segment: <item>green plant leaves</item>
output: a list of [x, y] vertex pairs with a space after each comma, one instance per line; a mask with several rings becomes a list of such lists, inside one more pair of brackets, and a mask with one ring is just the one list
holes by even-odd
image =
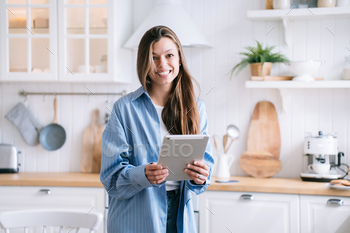
[[272, 50], [276, 47], [274, 46], [266, 46], [264, 49], [263, 47], [257, 40], [257, 46], [252, 48], [253, 47], [246, 47], [244, 48], [248, 51], [246, 53], [242, 52], [238, 54], [240, 54], [246, 56], [246, 58], [242, 59], [240, 63], [236, 64], [233, 69], [232, 68], [230, 79], [236, 70], [236, 75], [249, 64], [256, 63], [262, 63], [262, 64], [261, 68], [265, 62], [269, 62], [274, 63], [280, 62], [284, 63], [289, 62], [289, 59], [282, 54], [278, 53], [272, 53]]

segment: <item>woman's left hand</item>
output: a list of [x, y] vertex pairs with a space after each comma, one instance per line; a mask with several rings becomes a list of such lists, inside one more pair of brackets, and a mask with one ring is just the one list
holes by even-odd
[[[206, 165], [204, 161], [203, 160], [201, 161], [194, 161], [194, 163], [192, 164], [187, 164], [187, 169], [186, 167], [185, 171], [196, 184], [204, 184], [206, 180], [209, 175], [210, 168]], [[194, 171], [191, 171], [192, 169]], [[191, 170], [189, 170], [190, 168]]]

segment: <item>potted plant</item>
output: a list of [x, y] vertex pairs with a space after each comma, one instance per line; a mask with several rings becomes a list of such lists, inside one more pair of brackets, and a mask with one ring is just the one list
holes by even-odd
[[277, 53], [273, 53], [271, 52], [275, 46], [267, 47], [263, 48], [261, 44], [257, 41], [257, 47], [244, 47], [249, 51], [245, 53], [239, 53], [247, 57], [240, 61], [242, 62], [237, 64], [232, 68], [231, 75], [236, 71], [236, 75], [249, 64], [251, 71], [251, 76], [263, 76], [270, 75], [270, 71], [273, 63], [277, 63], [280, 62], [285, 63], [290, 61], [283, 54]]

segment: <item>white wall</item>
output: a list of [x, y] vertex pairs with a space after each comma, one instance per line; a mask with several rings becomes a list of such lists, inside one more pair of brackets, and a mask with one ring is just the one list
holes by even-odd
[[[344, 162], [349, 164], [350, 142], [350, 89], [290, 89], [291, 97], [291, 103], [287, 108], [287, 113], [281, 115], [281, 100], [277, 89], [246, 89], [244, 83], [251, 76], [248, 68], [242, 71], [237, 77], [233, 77], [231, 81], [226, 73], [241, 60], [238, 53], [244, 51], [243, 47], [256, 45], [254, 39], [269, 45], [276, 45], [276, 51], [281, 51], [292, 60], [303, 60], [310, 59], [327, 61], [321, 68], [319, 76], [328, 79], [341, 79], [341, 71], [345, 56], [350, 54], [346, 47], [350, 48], [350, 18], [307, 20], [295, 20], [291, 22], [292, 44], [289, 49], [283, 46], [283, 24], [279, 21], [251, 21], [246, 18], [246, 11], [251, 10], [264, 9], [265, 1], [259, 0], [234, 1], [229, 0], [187, 0], [183, 2], [184, 6], [213, 45], [213, 49], [186, 49], [185, 52], [187, 61], [193, 76], [199, 81], [201, 88], [201, 98], [206, 103], [209, 122], [209, 134], [222, 137], [228, 124], [235, 124], [241, 131], [241, 138], [233, 143], [229, 151], [236, 158], [231, 170], [231, 175], [246, 175], [239, 167], [238, 160], [240, 156], [246, 149], [247, 134], [252, 113], [257, 102], [264, 100], [271, 101], [277, 108], [281, 134], [281, 153], [280, 158], [283, 164], [282, 171], [275, 177], [299, 177], [300, 173], [307, 168], [307, 158], [302, 156], [302, 148], [305, 131], [316, 133], [320, 130], [326, 132], [337, 132], [339, 139], [339, 149], [345, 153]], [[151, 10], [156, 1], [152, 0], [134, 0], [134, 28], [138, 26]], [[272, 75], [280, 74], [288, 72], [284, 64], [273, 66]], [[168, 17], [177, 17], [175, 13]], [[132, 90], [139, 85], [134, 84]], [[335, 34], [330, 33], [326, 26]], [[214, 86], [213, 90], [206, 94]]]
[[[282, 171], [275, 177], [298, 177], [301, 171], [306, 168], [306, 160], [302, 156], [302, 145], [305, 132], [317, 133], [318, 129], [326, 132], [338, 132], [340, 150], [345, 152], [345, 161], [349, 164], [350, 142], [350, 89], [291, 89], [291, 103], [285, 114], [281, 114], [281, 102], [278, 91], [274, 89], [245, 89], [244, 84], [251, 74], [247, 68], [231, 80], [225, 75], [240, 59], [238, 52], [243, 51], [242, 47], [255, 45], [254, 38], [268, 45], [277, 45], [276, 51], [281, 51], [293, 60], [316, 59], [328, 62], [321, 68], [320, 75], [326, 79], [340, 79], [342, 63], [345, 55], [350, 53], [344, 46], [350, 47], [350, 18], [310, 20], [296, 20], [291, 23], [293, 47], [283, 48], [283, 27], [279, 21], [249, 21], [246, 17], [247, 10], [264, 8], [264, 1], [252, 0], [241, 1], [223, 0], [186, 0], [184, 5], [212, 44], [213, 49], [185, 49], [186, 57], [190, 70], [201, 86], [201, 98], [206, 103], [209, 122], [209, 134], [222, 137], [228, 124], [236, 124], [241, 129], [241, 138], [232, 144], [229, 152], [235, 155], [235, 161], [231, 169], [232, 175], [245, 175], [238, 165], [238, 159], [246, 149], [247, 134], [251, 116], [256, 103], [263, 100], [268, 100], [275, 104], [278, 111], [282, 142], [280, 158], [283, 164]], [[59, 110], [59, 122], [67, 129], [68, 139], [63, 148], [55, 152], [47, 152], [39, 145], [35, 147], [27, 147], [15, 127], [3, 116], [21, 99], [17, 94], [19, 90], [34, 91], [88, 91], [85, 86], [94, 91], [117, 91], [124, 90], [131, 91], [140, 86], [135, 71], [133, 85], [75, 84], [0, 84], [0, 114], [0, 142], [15, 144], [23, 153], [20, 158], [22, 162], [23, 171], [79, 171], [82, 132], [91, 120], [91, 109], [100, 108], [100, 123], [102, 123], [102, 114], [106, 109], [105, 97], [80, 97], [74, 96], [58, 97]], [[46, 97], [44, 102], [42, 96], [30, 96], [28, 106], [43, 125], [49, 124], [53, 117], [52, 102], [54, 97]], [[134, 0], [134, 13], [133, 20], [135, 29], [152, 9], [155, 0]], [[284, 73], [287, 69], [283, 64], [273, 67], [272, 74]], [[134, 67], [136, 67], [136, 54], [134, 54]], [[117, 97], [111, 99], [110, 106]], [[175, 13], [168, 17], [177, 17]], [[275, 28], [266, 35], [273, 26]], [[329, 32], [326, 26], [335, 34]], [[206, 95], [211, 88], [213, 90]]]
[[[100, 110], [99, 123], [104, 126], [104, 117], [105, 113], [111, 114], [106, 107], [112, 109], [114, 103], [120, 96], [57, 96], [57, 108], [58, 122], [65, 129], [67, 137], [65, 144], [59, 150], [51, 152], [44, 150], [40, 144], [36, 146], [28, 146], [22, 138], [19, 132], [16, 128], [5, 116], [17, 103], [25, 99], [17, 94], [19, 91], [24, 90], [28, 92], [77, 92], [90, 93], [89, 88], [93, 93], [102, 92], [120, 92], [124, 90], [130, 93], [130, 85], [107, 84], [93, 84], [89, 83], [83, 84], [56, 84], [34, 83], [2, 83], [0, 86], [0, 112], [1, 116], [0, 121], [0, 143], [14, 144], [21, 153], [19, 156], [20, 168], [20, 172], [80, 172], [80, 161], [83, 131], [91, 122], [91, 111], [96, 108]], [[28, 108], [39, 122], [44, 126], [48, 125], [52, 122], [54, 115], [53, 102], [54, 96], [41, 96], [28, 96]]]

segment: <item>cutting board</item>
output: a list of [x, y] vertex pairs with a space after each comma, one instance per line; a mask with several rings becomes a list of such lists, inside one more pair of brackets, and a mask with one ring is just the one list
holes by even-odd
[[92, 110], [92, 121], [90, 125], [86, 127], [83, 133], [83, 139], [81, 157], [81, 165], [80, 163], [81, 172], [88, 173], [98, 173], [100, 172], [102, 152], [102, 135], [103, 131], [102, 127], [98, 123], [99, 113], [99, 109]]
[[260, 178], [265, 178], [270, 177], [276, 174], [281, 170], [282, 166], [282, 164], [280, 160], [275, 158], [271, 153], [264, 151], [245, 151], [241, 156], [239, 160], [239, 163], [242, 170], [249, 175], [253, 177]]
[[252, 117], [248, 133], [247, 146], [248, 151], [265, 151], [271, 153], [277, 160], [280, 155], [280, 147], [281, 143], [280, 132], [277, 113], [274, 106], [271, 102], [263, 101], [256, 104]]

